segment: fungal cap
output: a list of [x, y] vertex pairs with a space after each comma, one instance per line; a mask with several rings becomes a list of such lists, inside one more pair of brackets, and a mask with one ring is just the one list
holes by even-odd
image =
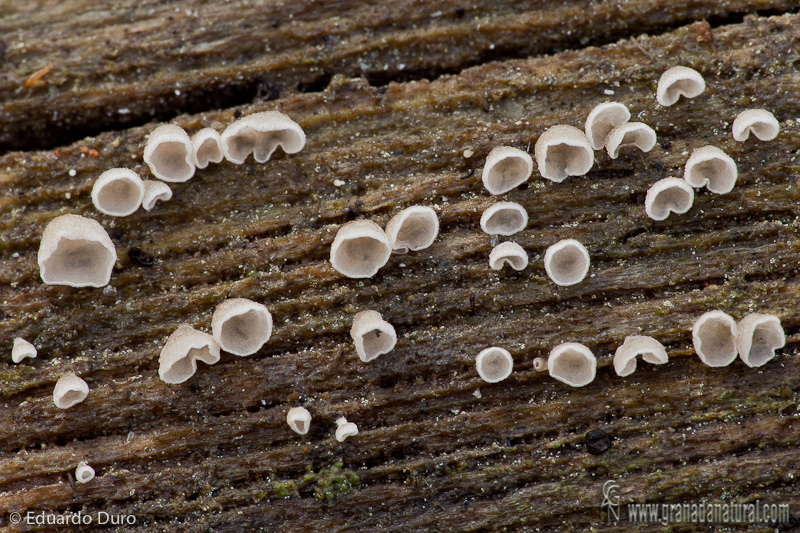
[[348, 421], [343, 416], [336, 421], [337, 425], [337, 428], [335, 433], [335, 437], [338, 442], [342, 442], [349, 437], [354, 436], [358, 434], [358, 428], [356, 424]]
[[556, 125], [545, 131], [538, 139], [535, 146], [535, 155], [541, 176], [555, 182], [561, 182], [568, 176], [584, 175], [592, 168], [594, 161], [594, 153], [591, 144], [583, 131], [568, 125]]
[[583, 280], [588, 272], [590, 264], [590, 258], [588, 252], [582, 243], [574, 239], [565, 239], [549, 247], [546, 251], [544, 258], [545, 270], [552, 281], [560, 286], [568, 286], [576, 284]]
[[775, 357], [775, 350], [781, 348], [785, 345], [785, 335], [779, 319], [775, 315], [754, 313], [748, 315], [738, 322], [737, 346], [740, 358], [748, 367], [758, 367], [762, 366]]
[[380, 313], [370, 310], [357, 313], [354, 318], [350, 333], [353, 339], [358, 357], [364, 362], [370, 362], [379, 356], [389, 352], [396, 346], [397, 335], [394, 327], [383, 319]]
[[192, 147], [192, 158], [196, 167], [202, 169], [206, 168], [210, 162], [216, 163], [220, 163], [224, 157], [221, 146], [221, 136], [214, 128], [203, 128], [193, 135], [191, 139]]
[[88, 384], [82, 379], [73, 373], [65, 373], [58, 379], [53, 392], [53, 398], [55, 406], [61, 409], [67, 409], [85, 400], [89, 392]]
[[616, 159], [619, 155], [620, 149], [632, 146], [639, 148], [643, 152], [648, 152], [652, 150], [656, 143], [657, 138], [654, 130], [646, 124], [639, 122], [628, 122], [611, 130], [606, 139], [606, 148], [609, 155], [612, 159]]
[[429, 247], [438, 235], [439, 229], [438, 217], [432, 208], [424, 206], [412, 206], [403, 210], [392, 218], [387, 225], [385, 231], [392, 249], [398, 253], [406, 253], [410, 250], [419, 250]]
[[77, 215], [68, 214], [57, 217], [48, 224], [43, 233], [38, 253], [38, 262], [41, 278], [45, 284], [67, 285], [74, 287], [102, 287], [109, 283], [112, 270], [117, 258], [115, 247], [109, 236], [100, 224], [94, 220]]
[[658, 103], [667, 107], [676, 103], [681, 96], [688, 98], [693, 98], [703, 93], [706, 86], [703, 76], [695, 70], [688, 67], [681, 66], [677, 66], [669, 69], [662, 74], [658, 82], [656, 96]]
[[143, 208], [147, 211], [153, 210], [157, 201], [167, 201], [171, 199], [173, 194], [171, 188], [165, 183], [161, 181], [147, 180], [143, 182], [144, 190], [144, 196], [142, 204]]
[[694, 150], [687, 161], [684, 171], [684, 180], [692, 186], [697, 188], [706, 186], [709, 191], [718, 194], [729, 193], [734, 187], [738, 174], [737, 166], [734, 160], [717, 147], [709, 145]]
[[659, 341], [652, 337], [648, 336], [627, 336], [620, 347], [616, 350], [613, 361], [614, 368], [618, 376], [624, 377], [633, 373], [636, 369], [637, 364], [636, 359], [636, 355], [641, 355], [644, 361], [654, 364], [664, 364], [668, 362], [668, 356], [664, 347]]
[[181, 324], [169, 337], [159, 356], [159, 377], [165, 382], [171, 384], [183, 383], [192, 377], [196, 372], [198, 359], [209, 365], [217, 363], [220, 358], [220, 347], [212, 336], [197, 330], [186, 324]]
[[310, 413], [305, 407], [293, 407], [288, 411], [286, 420], [290, 428], [295, 432], [301, 435], [307, 434], [310, 428], [310, 423], [312, 418]]
[[226, 159], [236, 164], [242, 164], [251, 152], [258, 163], [263, 163], [269, 160], [279, 144], [287, 154], [296, 153], [304, 147], [306, 140], [305, 134], [300, 126], [286, 115], [276, 111], [266, 111], [245, 116], [229, 125], [224, 131], [221, 136], [222, 151]]
[[164, 181], [171, 182], [186, 182], [194, 175], [195, 166], [192, 154], [192, 143], [190, 138], [183, 128], [173, 124], [162, 124], [151, 133], [145, 147], [143, 157], [144, 161], [149, 167], [154, 176]]
[[583, 344], [572, 342], [567, 342], [556, 346], [551, 352], [547, 361], [547, 365], [550, 376], [564, 383], [574, 387], [581, 387], [590, 383], [595, 379], [596, 371], [596, 358], [590, 349]]
[[75, 477], [77, 482], [83, 484], [87, 483], [92, 480], [95, 476], [95, 470], [85, 462], [79, 462], [75, 471]]
[[492, 235], [498, 235], [509, 236], [525, 229], [528, 223], [528, 215], [526, 211], [520, 204], [513, 202], [498, 202], [486, 209], [483, 213], [480, 220], [480, 226], [485, 233]]
[[533, 160], [527, 152], [513, 147], [500, 146], [492, 149], [487, 157], [482, 174], [482, 180], [485, 187], [490, 194], [497, 195], [510, 191], [528, 180], [533, 170]]
[[651, 186], [648, 190], [645, 199], [645, 210], [647, 215], [652, 219], [660, 221], [666, 219], [670, 213], [682, 214], [685, 213], [692, 207], [694, 199], [694, 192], [691, 186], [684, 180], [672, 177], [668, 177], [658, 181]]
[[19, 363], [26, 358], [35, 358], [37, 355], [37, 351], [34, 345], [23, 338], [18, 337], [13, 340], [12, 355], [12, 361], [15, 363]]
[[145, 194], [144, 183], [135, 171], [125, 168], [113, 168], [105, 171], [95, 180], [91, 194], [92, 201], [96, 209], [105, 214], [119, 217], [131, 215], [140, 207]]
[[379, 269], [386, 264], [391, 254], [391, 247], [390, 240], [382, 228], [373, 222], [366, 220], [356, 220], [344, 224], [338, 231], [331, 246], [330, 261], [333, 268], [345, 276], [353, 278], [368, 278], [376, 274]]
[[238, 356], [246, 356], [256, 353], [271, 337], [273, 323], [271, 314], [264, 305], [244, 298], [236, 298], [226, 300], [218, 305], [213, 313], [211, 325], [213, 338], [222, 350]]
[[624, 104], [613, 102], [606, 102], [598, 105], [589, 113], [585, 123], [585, 134], [591, 145], [594, 150], [600, 150], [605, 146], [608, 135], [615, 128], [624, 124], [630, 120], [630, 112]]
[[476, 368], [479, 375], [483, 380], [489, 383], [495, 383], [505, 380], [511, 373], [513, 369], [513, 360], [511, 354], [503, 348], [497, 347], [491, 347], [481, 351], [476, 358]]
[[735, 321], [730, 315], [718, 310], [714, 310], [705, 313], [695, 321], [692, 331], [692, 337], [695, 350], [702, 362], [711, 367], [720, 367], [729, 365], [736, 357], [738, 352], [737, 347], [738, 328]]
[[489, 266], [494, 270], [500, 270], [507, 264], [516, 271], [520, 271], [526, 268], [528, 264], [528, 256], [524, 249], [519, 244], [512, 242], [504, 242], [494, 247], [490, 253], [489, 258]]
[[764, 109], [750, 109], [742, 112], [737, 116], [733, 123], [732, 128], [733, 138], [737, 141], [746, 141], [749, 137], [752, 132], [759, 140], [766, 141], [772, 140], [778, 135], [780, 128], [778, 121], [772, 113]]
[[547, 361], [545, 358], [541, 357], [536, 357], [533, 361], [533, 367], [536, 372], [539, 372], [546, 371], [548, 367], [547, 366]]

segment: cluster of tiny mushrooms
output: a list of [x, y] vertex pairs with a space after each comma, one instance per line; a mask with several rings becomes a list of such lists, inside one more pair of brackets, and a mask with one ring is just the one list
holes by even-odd
[[[221, 134], [207, 127], [190, 137], [181, 127], [164, 123], [151, 132], [142, 154], [155, 180], [143, 180], [131, 169], [115, 168], [103, 172], [95, 181], [90, 198], [98, 211], [111, 216], [128, 216], [142, 207], [148, 211], [173, 196], [168, 183], [187, 182], [198, 169], [224, 160], [241, 165], [251, 153], [258, 163], [267, 162], [279, 144], [287, 155], [304, 148], [306, 136], [298, 123], [278, 111], [250, 114], [230, 124]], [[554, 182], [586, 174], [594, 165], [594, 150], [606, 149], [612, 160], [631, 147], [648, 153], [656, 144], [656, 132], [643, 122], [630, 122], [630, 112], [622, 103], [608, 102], [595, 106], [586, 119], [584, 131], [569, 125], [555, 125], [546, 130], [535, 143], [535, 159], [541, 176]], [[220, 349], [240, 357], [256, 353], [271, 338], [272, 316], [264, 305], [244, 298], [232, 298], [217, 306], [211, 319], [211, 336], [182, 323], [168, 338], [159, 356], [159, 377], [168, 384], [184, 383], [196, 373], [198, 360], [210, 365], [220, 361]], [[339, 228], [330, 248], [330, 263], [336, 271], [349, 278], [371, 278], [393, 255], [425, 249], [433, 243], [439, 232], [438, 216], [429, 206], [411, 206], [394, 216], [384, 228], [369, 220], [348, 221]], [[117, 256], [114, 244], [98, 221], [70, 213], [54, 218], [44, 229], [37, 258], [43, 283], [79, 287], [103, 287], [108, 285]], [[727, 366], [738, 356], [748, 367], [761, 367], [786, 343], [780, 320], [771, 314], [749, 314], [738, 322], [720, 310], [711, 310], [695, 320], [692, 330], [694, 348], [701, 361], [711, 367]], [[704, 146], [693, 151], [685, 164], [683, 179], [668, 177], [653, 184], [646, 194], [645, 213], [656, 221], [687, 212], [693, 204], [694, 188], [706, 187], [711, 193], [722, 194], [732, 191], [737, 178], [736, 162], [716, 146]], [[579, 388], [594, 381], [597, 363], [594, 353], [583, 344], [568, 341], [553, 348], [547, 359], [535, 357], [533, 367], [568, 385]], [[533, 172], [533, 159], [526, 151], [499, 145], [487, 155], [481, 179], [489, 194], [502, 195], [525, 183]], [[350, 332], [359, 359], [366, 363], [393, 350], [398, 338], [394, 328], [375, 310], [365, 310], [355, 314]], [[547, 276], [560, 287], [580, 283], [589, 272], [590, 258], [587, 249], [575, 239], [565, 239], [549, 247], [543, 259]], [[651, 336], [628, 336], [614, 354], [613, 367], [620, 377], [635, 372], [637, 356], [654, 365], [669, 361], [664, 345]], [[695, 98], [705, 90], [704, 78], [692, 68], [676, 66], [661, 74], [655, 99], [663, 106], [672, 106], [681, 98]], [[513, 202], [497, 202], [483, 212], [479, 226], [489, 235], [512, 236], [527, 227], [528, 215], [522, 206]], [[740, 113], [731, 125], [735, 141], [746, 141], [751, 134], [763, 142], [776, 138], [780, 126], [771, 112], [753, 108]], [[514, 359], [505, 348], [494, 346], [482, 350], [475, 359], [477, 374], [486, 382], [495, 383], [510, 377]], [[65, 373], [55, 384], [53, 399], [57, 407], [65, 410], [83, 401], [90, 391], [86, 382], [73, 373]], [[510, 241], [497, 244], [489, 254], [489, 268], [501, 271], [506, 265], [519, 272], [528, 266], [528, 253], [518, 244]], [[298, 434], [308, 433], [312, 416], [304, 406], [289, 408], [286, 419], [290, 428]], [[36, 348], [23, 338], [15, 338], [12, 351], [13, 363], [37, 356]], [[340, 442], [358, 433], [357, 425], [339, 417], [334, 437]], [[94, 470], [83, 461], [76, 467], [76, 479], [83, 484], [94, 478]]]

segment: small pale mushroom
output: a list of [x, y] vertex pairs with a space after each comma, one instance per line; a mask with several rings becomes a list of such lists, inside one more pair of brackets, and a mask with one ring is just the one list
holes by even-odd
[[672, 213], [681, 214], [685, 213], [692, 207], [694, 199], [694, 192], [691, 186], [684, 180], [672, 177], [668, 177], [658, 181], [651, 186], [648, 190], [645, 199], [645, 212], [651, 219], [659, 221], [664, 220]]
[[91, 197], [94, 206], [101, 212], [108, 215], [119, 217], [131, 215], [141, 206], [145, 194], [144, 183], [135, 171], [125, 168], [113, 168], [105, 171], [97, 178], [92, 188]]
[[15, 363], [19, 363], [26, 358], [36, 358], [37, 354], [37, 350], [33, 344], [22, 338], [18, 337], [14, 339], [12, 349], [12, 361]]
[[227, 160], [236, 164], [242, 164], [248, 156], [252, 153], [256, 162], [261, 163], [268, 161], [279, 144], [287, 155], [299, 152], [305, 145], [306, 137], [301, 127], [294, 121], [284, 114], [277, 111], [266, 111], [245, 116], [229, 125], [223, 132], [221, 136], [222, 151]]
[[185, 382], [195, 374], [198, 360], [210, 365], [218, 362], [220, 358], [220, 347], [212, 336], [197, 330], [186, 324], [181, 324], [169, 337], [159, 356], [159, 376], [165, 383], [176, 384]]
[[224, 158], [221, 146], [221, 136], [214, 128], [203, 128], [194, 134], [191, 139], [192, 145], [192, 158], [194, 163], [197, 168], [203, 169], [207, 167], [209, 163], [220, 163]]
[[694, 322], [692, 332], [692, 337], [695, 350], [702, 362], [711, 367], [721, 367], [729, 365], [736, 357], [738, 352], [737, 347], [738, 328], [736, 322], [730, 315], [718, 310], [714, 310], [705, 313]]
[[546, 359], [542, 357], [536, 357], [533, 361], [533, 369], [537, 372], [542, 372], [547, 370], [548, 368]]
[[45, 284], [67, 285], [74, 287], [102, 287], [108, 284], [117, 258], [115, 247], [107, 233], [99, 223], [94, 220], [77, 215], [67, 214], [55, 218], [48, 224], [43, 233], [37, 257], [41, 278]]
[[147, 180], [143, 182], [144, 188], [144, 196], [142, 206], [146, 211], [152, 210], [155, 206], [156, 202], [161, 201], [167, 201], [171, 199], [173, 194], [171, 188], [165, 182], [152, 180]]
[[505, 242], [499, 244], [492, 249], [489, 256], [489, 266], [494, 270], [501, 270], [504, 266], [508, 265], [516, 271], [520, 271], [526, 268], [528, 264], [528, 256], [524, 249], [519, 244], [512, 242]]
[[338, 231], [331, 246], [330, 261], [333, 268], [345, 276], [352, 278], [369, 278], [376, 274], [378, 270], [388, 262], [392, 249], [389, 238], [381, 227], [369, 220], [356, 220], [343, 224]]
[[310, 413], [305, 407], [293, 407], [288, 411], [286, 419], [289, 426], [293, 431], [301, 435], [307, 434], [310, 428], [310, 423], [312, 418]]
[[425, 206], [412, 206], [403, 210], [392, 218], [386, 226], [385, 233], [394, 252], [399, 253], [406, 253], [410, 250], [415, 251], [429, 247], [438, 235], [439, 229], [439, 222], [437, 214], [432, 208]]
[[547, 362], [547, 366], [550, 376], [564, 383], [574, 387], [582, 387], [590, 383], [595, 379], [596, 371], [596, 358], [590, 349], [582, 344], [574, 342], [567, 342], [556, 346], [551, 352]]
[[476, 368], [479, 375], [483, 380], [489, 383], [495, 383], [505, 380], [511, 373], [513, 369], [513, 360], [511, 354], [503, 348], [497, 347], [491, 347], [481, 351], [476, 358]]
[[585, 133], [594, 150], [600, 150], [605, 146], [607, 137], [613, 129], [626, 123], [630, 120], [630, 112], [624, 104], [613, 102], [606, 102], [596, 105], [588, 116], [585, 123]]
[[752, 109], [741, 112], [735, 119], [732, 126], [733, 138], [737, 141], [746, 141], [749, 137], [751, 133], [761, 141], [767, 141], [772, 140], [778, 135], [780, 128], [778, 121], [772, 113], [764, 109]]
[[666, 107], [670, 106], [676, 103], [681, 96], [691, 99], [703, 93], [706, 86], [703, 76], [695, 70], [684, 66], [677, 66], [671, 68], [664, 72], [660, 78], [657, 86], [656, 97], [659, 104]]
[[644, 152], [648, 152], [652, 150], [655, 145], [657, 140], [655, 131], [649, 125], [639, 122], [627, 122], [611, 130], [606, 139], [606, 148], [609, 156], [613, 159], [617, 158], [621, 149], [634, 146]]
[[627, 336], [623, 343], [616, 351], [613, 360], [614, 368], [618, 376], [624, 377], [633, 373], [636, 369], [637, 364], [636, 357], [641, 355], [643, 360], [649, 363], [660, 365], [668, 362], [668, 356], [664, 347], [659, 341], [652, 337], [648, 336]]
[[592, 146], [585, 133], [579, 129], [568, 125], [556, 125], [548, 129], [540, 136], [535, 145], [535, 155], [539, 171], [542, 177], [555, 182], [561, 182], [569, 176], [585, 175], [592, 168], [594, 161], [594, 152]]
[[490, 194], [497, 195], [510, 191], [528, 180], [533, 170], [533, 162], [531, 156], [526, 152], [516, 148], [505, 146], [494, 147], [487, 157], [482, 174], [482, 180], [485, 187]]
[[574, 239], [565, 239], [549, 247], [546, 251], [544, 258], [545, 270], [552, 281], [560, 286], [570, 286], [581, 282], [587, 274], [590, 266], [590, 258], [587, 250], [583, 244]]
[[737, 346], [740, 358], [748, 367], [758, 367], [762, 366], [775, 357], [775, 350], [781, 348], [785, 345], [785, 335], [779, 319], [775, 315], [755, 313], [748, 315], [738, 322]]
[[358, 434], [358, 428], [356, 424], [351, 422], [348, 422], [344, 416], [336, 420], [337, 428], [335, 433], [335, 437], [338, 442], [343, 442], [349, 437], [354, 436]]
[[528, 223], [528, 215], [526, 211], [520, 204], [513, 202], [498, 202], [486, 209], [482, 214], [480, 221], [480, 226], [485, 233], [492, 235], [498, 235], [509, 236], [525, 229]]
[[354, 318], [350, 333], [360, 360], [364, 362], [370, 362], [378, 357], [391, 351], [396, 346], [397, 335], [393, 326], [382, 318], [381, 314], [376, 311], [368, 310], [357, 313]]
[[245, 298], [235, 298], [226, 300], [218, 305], [213, 313], [211, 325], [212, 329], [212, 336], [222, 350], [238, 356], [246, 356], [256, 353], [271, 337], [273, 323], [271, 314], [264, 305]]
[[729, 193], [734, 187], [738, 174], [737, 166], [734, 160], [720, 149], [709, 145], [693, 150], [685, 166], [683, 179], [693, 187], [697, 188], [705, 186], [710, 191], [717, 194]]
[[55, 406], [61, 409], [67, 409], [85, 400], [89, 392], [88, 384], [74, 373], [64, 373], [58, 380], [54, 388], [53, 395], [53, 399]]
[[75, 472], [75, 478], [78, 483], [84, 484], [90, 482], [95, 476], [95, 470], [84, 461], [78, 462]]
[[162, 124], [151, 133], [145, 146], [143, 157], [144, 161], [149, 167], [152, 173], [156, 178], [169, 182], [186, 182], [195, 174], [195, 165], [192, 153], [192, 141], [184, 129], [174, 124]]

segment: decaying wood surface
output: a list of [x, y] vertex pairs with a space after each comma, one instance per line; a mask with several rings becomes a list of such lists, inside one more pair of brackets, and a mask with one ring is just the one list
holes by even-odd
[[[0, 144], [22, 150], [0, 156], [0, 377], [0, 521], [8, 526], [11, 511], [134, 514], [131, 531], [375, 530], [424, 531], [606, 528], [601, 489], [606, 480], [617, 480], [623, 502], [671, 503], [716, 501], [789, 503], [798, 517], [800, 340], [798, 199], [800, 15], [752, 16], [720, 27], [684, 23], [705, 16], [787, 9], [791, 2], [633, 2], [590, 8], [558, 2], [531, 3], [517, 16], [505, 2], [489, 8], [398, 4], [398, 12], [420, 7], [419, 20], [404, 18], [405, 28], [388, 20], [392, 12], [343, 1], [340, 27], [318, 3], [276, 4], [272, 7], [192, 2], [89, 11], [75, 0], [28, 11], [10, 2], [0, 26], [4, 48]], [[279, 108], [304, 126], [309, 142], [299, 155], [278, 154], [265, 164], [213, 165], [174, 189], [173, 200], [120, 220], [98, 214], [88, 198], [93, 181], [106, 167], [126, 166], [148, 175], [140, 154], [154, 123], [127, 128], [124, 121], [161, 117], [174, 105], [187, 112], [173, 120], [191, 132], [207, 125], [221, 130], [238, 115]], [[504, 144], [530, 149], [546, 127], [561, 123], [581, 126], [594, 104], [619, 100], [658, 132], [659, 143], [648, 155], [632, 151], [613, 161], [600, 151], [589, 175], [554, 184], [535, 173], [528, 184], [503, 196], [527, 208], [530, 226], [514, 238], [530, 253], [531, 265], [521, 273], [488, 269], [492, 240], [478, 229], [480, 213], [494, 202], [479, 181], [483, 161], [492, 147]], [[277, 322], [272, 340], [255, 356], [223, 358], [180, 386], [158, 380], [157, 357], [166, 337], [183, 321], [208, 331], [214, 306], [228, 297], [247, 297], [267, 304]], [[362, 216], [384, 225], [400, 208], [429, 204], [439, 212], [442, 233], [431, 249], [393, 258], [370, 280], [343, 279], [327, 262], [330, 244], [341, 223]], [[108, 290], [42, 285], [35, 259], [46, 222], [68, 211], [96, 218], [108, 229], [120, 256]], [[776, 313], [787, 331], [787, 348], [763, 369], [704, 367], [693, 352], [689, 330], [696, 316], [716, 307], [740, 318], [753, 310]], [[644, 193], [659, 178], [679, 175], [691, 149], [707, 144], [719, 146], [738, 162], [737, 188], [725, 196], [699, 192], [691, 212], [656, 223], [644, 214]], [[533, 370], [532, 360], [564, 341], [584, 342], [599, 356], [597, 380], [575, 390]], [[355, 311], [375, 308], [397, 328], [400, 339], [394, 352], [365, 365], [357, 360], [348, 332]], [[543, 250], [563, 237], [584, 242], [593, 258], [589, 278], [574, 287], [557, 288], [544, 273]], [[660, 367], [643, 364], [628, 378], [616, 377], [609, 356], [629, 334], [652, 334], [666, 345], [672, 361]], [[663, 109], [654, 102], [659, 74], [679, 63], [703, 72], [708, 86], [702, 97]], [[735, 143], [729, 127], [737, 113], [752, 106], [770, 109], [782, 123], [775, 141]], [[488, 386], [476, 376], [473, 357], [488, 345], [503, 345], [514, 355], [515, 371], [506, 381]], [[88, 400], [64, 412], [52, 405], [53, 384], [64, 371], [77, 371], [92, 387]], [[284, 423], [287, 409], [304, 404], [314, 417], [310, 434], [299, 438]], [[676, 27], [661, 34], [524, 59], [509, 58]], [[36, 344], [39, 358], [11, 364], [11, 341], [18, 335]], [[500, 59], [435, 79], [371, 86], [416, 73], [453, 72], [489, 57]], [[609, 434], [613, 446], [599, 455], [589, 454], [585, 435], [596, 428]], [[360, 434], [340, 444], [332, 437], [337, 416], [357, 422]], [[90, 484], [74, 485], [69, 478], [79, 460], [87, 460], [99, 474]], [[258, 84], [267, 89], [250, 105], [235, 100]], [[568, 12], [584, 21], [567, 30], [554, 22]], [[51, 63], [55, 69], [23, 89], [26, 78]], [[263, 37], [261, 23], [274, 19], [279, 23]], [[114, 129], [78, 140], [88, 128]], [[174, 9], [175, 36], [164, 19]]]

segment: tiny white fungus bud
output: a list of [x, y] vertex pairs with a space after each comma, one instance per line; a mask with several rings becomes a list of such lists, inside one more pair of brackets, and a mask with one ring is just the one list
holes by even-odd
[[624, 377], [633, 373], [636, 369], [637, 364], [636, 357], [641, 354], [643, 360], [650, 363], [660, 365], [668, 362], [668, 356], [664, 347], [659, 341], [652, 337], [648, 336], [627, 336], [623, 343], [616, 351], [613, 360], [614, 369], [618, 376]]
[[221, 349], [238, 356], [246, 356], [256, 353], [271, 337], [273, 323], [271, 314], [264, 305], [244, 298], [227, 299], [217, 306], [212, 317], [212, 335]]
[[760, 141], [767, 141], [772, 140], [778, 135], [780, 128], [778, 121], [772, 113], [763, 109], [752, 109], [741, 112], [734, 121], [732, 127], [733, 138], [737, 141], [746, 141], [752, 132]]
[[153, 210], [157, 201], [167, 201], [171, 199], [173, 194], [171, 188], [165, 183], [161, 181], [147, 180], [143, 182], [144, 188], [144, 198], [142, 204], [143, 208], [147, 211]]
[[96, 209], [105, 214], [120, 217], [131, 215], [141, 206], [145, 193], [144, 185], [140, 177], [132, 170], [125, 168], [113, 168], [105, 171], [95, 180], [91, 194], [92, 201]]
[[354, 436], [358, 434], [358, 428], [356, 424], [348, 421], [343, 416], [336, 421], [337, 427], [335, 434], [335, 437], [338, 442], [342, 442], [349, 437]]
[[706, 186], [709, 191], [718, 194], [723, 194], [732, 191], [738, 176], [738, 171], [735, 161], [720, 149], [709, 145], [694, 150], [687, 161], [684, 171], [684, 180], [693, 187], [701, 187]]
[[79, 462], [75, 471], [75, 477], [77, 482], [83, 484], [87, 483], [92, 480], [95, 476], [95, 470], [85, 462]]
[[695, 321], [692, 331], [693, 344], [696, 352], [702, 362], [711, 367], [721, 367], [729, 365], [736, 357], [738, 352], [736, 344], [738, 333], [738, 329], [735, 321], [730, 315], [718, 310], [714, 310], [705, 313]]
[[206, 168], [210, 162], [215, 163], [220, 163], [224, 158], [221, 145], [221, 136], [214, 128], [203, 128], [192, 136], [192, 155], [193, 161], [196, 167], [202, 169]]
[[102, 287], [109, 283], [112, 270], [117, 258], [115, 247], [107, 233], [99, 223], [94, 220], [77, 215], [68, 214], [57, 217], [48, 224], [43, 233], [37, 257], [41, 278], [45, 284], [56, 284], [77, 287]]
[[691, 186], [684, 180], [672, 177], [668, 177], [658, 181], [651, 186], [648, 190], [645, 199], [645, 210], [647, 215], [652, 219], [660, 221], [666, 219], [670, 213], [682, 214], [685, 213], [692, 207], [694, 199], [694, 192]]
[[664, 72], [660, 78], [657, 86], [656, 97], [659, 104], [666, 107], [670, 106], [676, 103], [681, 96], [688, 98], [693, 98], [703, 93], [706, 86], [703, 76], [695, 70], [688, 67], [680, 66], [676, 66], [671, 68]]
[[286, 420], [290, 428], [295, 432], [301, 435], [307, 434], [310, 428], [310, 423], [312, 418], [310, 413], [305, 407], [293, 407], [288, 411]]
[[775, 350], [781, 348], [785, 345], [785, 335], [779, 319], [774, 315], [753, 313], [743, 318], [738, 324], [737, 348], [742, 361], [750, 367], [758, 367], [762, 366], [775, 357]]
[[192, 154], [192, 144], [189, 135], [179, 126], [172, 124], [162, 124], [151, 133], [145, 147], [143, 157], [144, 161], [149, 167], [154, 176], [164, 181], [171, 182], [186, 182], [195, 174], [195, 166]]
[[439, 229], [439, 223], [437, 214], [432, 208], [424, 206], [412, 206], [403, 210], [392, 218], [387, 225], [385, 231], [392, 249], [397, 253], [406, 253], [410, 250], [416, 251], [429, 247], [438, 235]]
[[12, 355], [12, 361], [15, 363], [19, 363], [26, 358], [36, 358], [37, 354], [37, 351], [34, 345], [23, 338], [18, 337], [13, 340]]
[[528, 215], [526, 211], [520, 204], [513, 202], [498, 202], [486, 209], [482, 214], [480, 221], [480, 226], [485, 233], [492, 235], [498, 235], [509, 236], [525, 229], [528, 223]]
[[540, 136], [535, 145], [535, 155], [539, 171], [542, 177], [555, 182], [561, 182], [569, 176], [585, 175], [592, 168], [594, 161], [594, 154], [592, 146], [584, 132], [572, 126], [566, 125], [557, 125], [548, 129]]
[[489, 264], [491, 269], [496, 270], [500, 270], [507, 264], [516, 271], [520, 271], [527, 267], [528, 263], [528, 256], [524, 249], [519, 244], [512, 242], [504, 242], [494, 247], [490, 253], [489, 258]]
[[196, 372], [198, 359], [209, 365], [217, 363], [220, 358], [220, 347], [212, 336], [197, 330], [186, 324], [181, 324], [169, 337], [159, 356], [159, 377], [165, 382], [171, 384], [183, 383], [192, 377]]
[[500, 146], [494, 148], [488, 155], [483, 169], [482, 178], [483, 183], [488, 192], [494, 195], [502, 194], [515, 188], [529, 179], [533, 169], [533, 162], [531, 156], [526, 152], [516, 148], [505, 146]]
[[251, 152], [256, 162], [261, 163], [267, 162], [279, 144], [287, 154], [292, 154], [301, 150], [305, 145], [306, 137], [301, 127], [294, 121], [282, 113], [275, 111], [266, 111], [245, 116], [229, 125], [221, 135], [221, 142], [223, 153], [226, 159], [236, 164], [242, 164]]
[[630, 112], [624, 104], [613, 102], [607, 102], [597, 105], [589, 114], [585, 123], [585, 133], [594, 150], [600, 150], [605, 146], [608, 135], [615, 128], [624, 124], [630, 120]]
[[505, 349], [498, 347], [490, 347], [480, 352], [476, 359], [476, 368], [479, 375], [483, 380], [489, 383], [495, 383], [505, 380], [511, 373], [513, 369], [513, 360], [511, 354]]
[[365, 220], [356, 220], [343, 224], [338, 231], [331, 246], [330, 261], [333, 268], [345, 276], [353, 278], [369, 278], [376, 274], [379, 269], [386, 264], [391, 254], [391, 245], [388, 237], [382, 228], [373, 222]]
[[583, 344], [572, 342], [568, 342], [559, 345], [552, 350], [547, 361], [547, 365], [550, 376], [564, 383], [574, 387], [581, 387], [590, 383], [595, 379], [596, 371], [596, 358], [590, 349]]
[[575, 239], [565, 239], [549, 247], [546, 251], [544, 258], [545, 270], [552, 281], [560, 286], [568, 286], [576, 284], [582, 281], [588, 272], [590, 264], [590, 257], [584, 245]]
[[613, 159], [617, 158], [621, 149], [633, 146], [637, 147], [643, 152], [648, 152], [652, 150], [656, 143], [657, 138], [654, 130], [649, 126], [640, 122], [627, 122], [611, 130], [606, 139], [606, 148], [609, 156]]
[[536, 357], [533, 361], [533, 367], [536, 372], [546, 371], [548, 368], [546, 359], [542, 357]]
[[394, 327], [382, 318], [381, 314], [375, 311], [368, 310], [357, 313], [354, 318], [350, 333], [355, 345], [356, 351], [362, 362], [370, 362], [379, 356], [389, 352], [396, 346], [397, 335]]
[[54, 387], [53, 398], [55, 406], [61, 409], [67, 409], [85, 400], [89, 392], [88, 384], [82, 379], [73, 373], [65, 373], [59, 379]]

